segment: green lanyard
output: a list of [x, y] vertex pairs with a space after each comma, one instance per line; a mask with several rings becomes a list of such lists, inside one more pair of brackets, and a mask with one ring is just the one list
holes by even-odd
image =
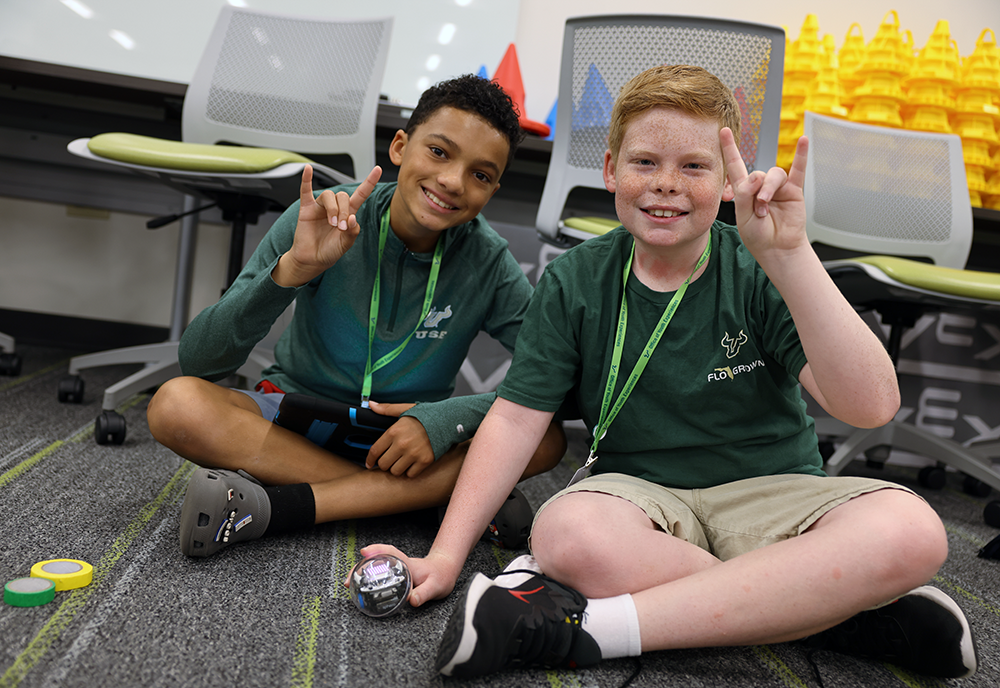
[[390, 212], [388, 207], [381, 219], [379, 239], [379, 249], [377, 269], [370, 305], [368, 331], [368, 352], [361, 397], [361, 406], [368, 409], [373, 373], [391, 362], [401, 353], [429, 313], [439, 275], [443, 252], [443, 241], [438, 240], [433, 256], [421, 314], [414, 329], [396, 349], [378, 359], [373, 366], [371, 357], [372, 347], [375, 337], [380, 298], [380, 274], [382, 258], [390, 226]]
[[597, 459], [597, 449], [599, 441], [604, 437], [609, 427], [625, 403], [635, 386], [678, 307], [694, 275], [705, 263], [710, 255], [711, 243], [711, 233], [709, 240], [693, 271], [670, 300], [619, 395], [612, 405], [612, 399], [617, 380], [627, 326], [627, 283], [634, 254], [634, 245], [623, 271], [623, 293], [618, 322], [612, 353], [612, 360], [604, 393], [599, 420], [594, 429], [594, 438], [589, 457], [583, 467], [577, 470], [567, 487], [588, 476], [592, 465]]

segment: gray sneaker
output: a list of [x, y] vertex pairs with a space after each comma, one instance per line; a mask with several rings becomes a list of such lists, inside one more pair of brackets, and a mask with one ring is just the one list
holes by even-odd
[[180, 549], [185, 555], [195, 557], [208, 557], [229, 544], [260, 538], [267, 528], [271, 513], [270, 501], [262, 485], [244, 471], [235, 472], [227, 470], [198, 468], [193, 474], [188, 485], [181, 513], [180, 528]]

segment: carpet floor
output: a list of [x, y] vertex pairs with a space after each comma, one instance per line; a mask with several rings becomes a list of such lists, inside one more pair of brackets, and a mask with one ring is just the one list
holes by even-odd
[[[87, 388], [82, 404], [60, 404], [55, 390], [73, 352], [53, 348], [21, 347], [24, 367], [19, 377], [0, 379], [0, 577], [4, 582], [27, 575], [36, 562], [58, 558], [80, 559], [93, 565], [93, 582], [87, 587], [60, 592], [50, 604], [26, 608], [0, 604], [0, 687], [183, 686], [350, 686], [619, 687], [630, 681], [635, 687], [815, 686], [818, 674], [825, 686], [951, 686], [994, 688], [1000, 684], [1000, 561], [977, 558], [977, 552], [999, 533], [982, 520], [986, 499], [964, 494], [959, 475], [952, 473], [943, 491], [919, 487], [915, 469], [891, 464], [876, 474], [917, 489], [939, 513], [949, 533], [950, 555], [932, 583], [952, 596], [968, 616], [978, 641], [980, 667], [976, 676], [960, 681], [937, 681], [890, 666], [826, 652], [816, 653], [814, 670], [800, 644], [647, 653], [640, 659], [611, 660], [581, 671], [512, 671], [473, 681], [446, 680], [433, 671], [435, 651], [457, 596], [383, 620], [363, 616], [348, 598], [342, 583], [366, 543], [389, 542], [416, 556], [428, 551], [438, 522], [433, 512], [327, 524], [307, 531], [233, 546], [210, 558], [197, 560], [182, 556], [177, 539], [181, 503], [193, 466], [153, 440], [144, 419], [149, 394], [137, 395], [119, 408], [128, 426], [123, 445], [96, 445], [92, 433], [104, 388], [137, 368], [121, 366], [84, 371]], [[587, 453], [582, 432], [571, 431], [571, 451], [554, 471], [521, 484], [534, 508], [565, 483]], [[492, 576], [518, 553], [478, 544], [465, 566], [459, 585], [478, 570]], [[857, 463], [850, 471], [862, 475], [870, 469]]]

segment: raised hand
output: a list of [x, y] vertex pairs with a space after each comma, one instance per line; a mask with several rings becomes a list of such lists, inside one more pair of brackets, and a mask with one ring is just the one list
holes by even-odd
[[763, 252], [774, 250], [782, 251], [796, 249], [808, 243], [805, 231], [805, 207], [803, 191], [808, 150], [808, 141], [805, 137], [799, 138], [793, 163], [788, 173], [776, 166], [766, 172], [758, 170], [749, 175], [730, 129], [724, 128], [719, 132], [729, 180], [734, 193], [737, 225], [744, 243], [759, 262]]
[[344, 191], [336, 193], [326, 189], [317, 198], [313, 197], [312, 181], [313, 169], [307, 164], [303, 170], [300, 191], [300, 208], [292, 247], [282, 258], [279, 264], [280, 274], [274, 274], [275, 281], [286, 286], [301, 286], [334, 265], [352, 246], [360, 231], [356, 218], [356, 213], [374, 189], [381, 175], [381, 168], [376, 166], [350, 196]]

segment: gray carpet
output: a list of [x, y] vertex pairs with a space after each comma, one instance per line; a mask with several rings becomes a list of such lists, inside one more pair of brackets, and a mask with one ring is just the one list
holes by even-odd
[[[0, 378], [0, 577], [3, 582], [27, 575], [35, 562], [56, 558], [82, 559], [94, 565], [94, 583], [75, 591], [59, 592], [52, 603], [31, 609], [0, 605], [0, 686], [414, 686], [621, 686], [640, 668], [632, 686], [816, 686], [818, 680], [799, 645], [650, 653], [640, 659], [610, 660], [589, 671], [511, 671], [479, 681], [444, 680], [432, 670], [437, 644], [456, 597], [384, 620], [365, 618], [347, 598], [341, 584], [364, 543], [390, 541], [413, 555], [427, 552], [438, 522], [432, 513], [330, 524], [291, 536], [256, 541], [231, 548], [206, 561], [183, 557], [176, 542], [180, 505], [192, 466], [153, 441], [144, 422], [148, 396], [141, 395], [122, 406], [129, 430], [123, 446], [97, 446], [92, 437], [104, 387], [130, 372], [127, 366], [84, 371], [87, 389], [83, 405], [60, 404], [55, 393], [71, 352], [35, 347], [20, 347], [25, 364], [20, 378]], [[998, 533], [981, 520], [986, 500], [965, 495], [955, 474], [942, 492], [917, 488], [941, 514], [950, 535], [951, 553], [934, 583], [952, 595], [967, 614], [977, 635], [981, 663], [978, 675], [963, 681], [938, 682], [887, 666], [821, 651], [814, 658], [825, 686], [1000, 686], [998, 562], [976, 558], [977, 551]], [[566, 482], [585, 450], [578, 432], [571, 453], [553, 473], [527, 481], [522, 487], [534, 507]], [[514, 555], [481, 542], [470, 557], [460, 582], [479, 569], [492, 575]], [[880, 475], [916, 487], [915, 470], [890, 466]]]

